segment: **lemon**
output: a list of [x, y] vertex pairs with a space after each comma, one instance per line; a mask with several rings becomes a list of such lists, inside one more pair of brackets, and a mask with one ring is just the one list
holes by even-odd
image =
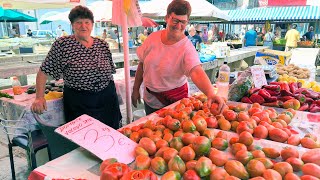
[[318, 83], [316, 81], [311, 81], [310, 83], [312, 88], [314, 86]]
[[311, 88], [311, 83], [309, 82], [305, 82], [302, 86], [302, 88]]
[[320, 92], [320, 85], [318, 84], [314, 84], [316, 85], [312, 86], [312, 90], [316, 92]]

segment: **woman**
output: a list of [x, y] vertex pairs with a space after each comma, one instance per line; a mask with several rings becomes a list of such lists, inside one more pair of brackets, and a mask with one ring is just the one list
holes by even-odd
[[273, 49], [273, 42], [275, 38], [275, 35], [273, 33], [271, 27], [267, 33], [266, 33], [264, 37], [264, 41], [263, 46], [267, 46], [270, 48], [268, 49]]
[[139, 88], [143, 81], [145, 88], [143, 98], [147, 115], [172, 103], [188, 96], [187, 78], [190, 77], [200, 90], [207, 95], [209, 105], [213, 102], [217, 102], [219, 105], [218, 110], [221, 111], [225, 105], [223, 99], [215, 95], [213, 88], [209, 79], [201, 66], [197, 52], [192, 44], [185, 35], [184, 31], [188, 22], [191, 11], [191, 7], [188, 1], [182, 0], [174, 0], [169, 5], [167, 9], [167, 14], [165, 18], [167, 25], [166, 29], [152, 33], [137, 50], [137, 54], [140, 60], [137, 70], [132, 95], [132, 101], [135, 108], [140, 98]]
[[31, 110], [37, 113], [42, 113], [46, 108], [46, 101], [44, 97], [45, 84], [48, 76], [49, 75], [56, 79], [64, 78], [64, 105], [65, 117], [67, 122], [71, 121], [83, 114], [87, 114], [115, 129], [118, 129], [121, 118], [122, 119], [112, 74], [116, 73], [109, 48], [107, 43], [102, 40], [90, 36], [93, 26], [94, 19], [91, 11], [87, 7], [77, 6], [70, 11], [69, 18], [75, 35], [62, 37], [55, 41], [50, 50], [45, 60], [42, 64], [36, 78], [36, 98], [32, 105]]

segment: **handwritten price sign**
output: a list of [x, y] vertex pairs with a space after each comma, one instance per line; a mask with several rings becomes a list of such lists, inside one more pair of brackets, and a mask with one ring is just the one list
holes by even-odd
[[67, 138], [76, 143], [82, 147], [86, 149], [98, 157], [103, 160], [110, 158], [117, 158], [119, 162], [127, 164], [131, 163], [134, 159], [134, 150], [137, 144], [116, 130], [87, 115], [82, 115], [76, 119], [56, 129], [55, 132]]
[[253, 66], [251, 67], [251, 71], [253, 78], [254, 84], [256, 88], [261, 88], [263, 85], [267, 85], [267, 82], [263, 68], [260, 66]]

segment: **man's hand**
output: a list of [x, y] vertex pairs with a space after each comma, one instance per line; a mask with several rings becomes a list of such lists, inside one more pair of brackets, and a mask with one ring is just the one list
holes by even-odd
[[140, 94], [139, 89], [137, 90], [133, 90], [131, 97], [132, 103], [135, 108], [137, 108], [137, 103], [141, 104], [141, 98]]
[[217, 112], [218, 112], [222, 113], [225, 108], [227, 107], [226, 102], [227, 101], [223, 98], [214, 94], [211, 94], [207, 96], [208, 98], [208, 107], [210, 108], [212, 103], [217, 103], [218, 105], [218, 107]]
[[37, 114], [41, 114], [45, 111], [43, 110], [47, 110], [47, 108], [46, 101], [44, 97], [39, 97], [41, 98], [36, 98], [34, 102], [32, 103], [31, 107], [31, 111], [37, 113]]

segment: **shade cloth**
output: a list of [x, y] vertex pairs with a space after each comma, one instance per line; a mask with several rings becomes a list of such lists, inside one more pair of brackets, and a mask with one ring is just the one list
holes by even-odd
[[318, 6], [295, 6], [291, 7], [269, 7], [257, 8], [249, 9], [237, 10], [233, 10], [229, 11], [229, 15], [231, 16], [231, 22], [237, 22], [241, 23], [248, 22], [264, 22], [268, 20], [271, 21], [275, 22], [279, 21], [298, 22], [312, 21], [319, 20], [320, 18], [320, 7]]
[[37, 21], [37, 19], [33, 17], [26, 14], [20, 12], [7, 9], [2, 9], [4, 8], [0, 7], [0, 22], [5, 22], [3, 21], [10, 22], [33, 22]]

